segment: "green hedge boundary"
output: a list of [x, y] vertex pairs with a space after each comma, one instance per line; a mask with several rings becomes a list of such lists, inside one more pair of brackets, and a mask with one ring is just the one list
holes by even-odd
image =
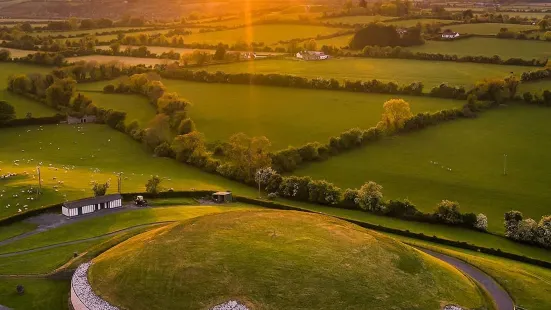
[[[435, 243], [492, 255], [517, 261], [551, 269], [551, 262], [502, 251], [501, 249], [497, 249], [478, 246], [465, 242], [455, 241], [434, 236], [429, 236], [422, 233], [416, 233], [405, 230], [396, 229], [342, 217], [331, 215], [324, 213], [287, 205], [272, 201], [263, 200], [237, 195], [233, 195], [235, 201], [277, 210], [283, 210], [304, 212], [324, 215], [340, 219], [359, 226], [365, 228], [377, 231], [390, 233], [398, 235]], [[200, 198], [209, 196], [216, 191], [211, 190], [202, 190], [198, 191], [176, 191], [164, 192], [156, 194], [135, 192], [136, 193], [125, 193], [121, 194], [124, 201], [130, 201], [139, 195], [143, 196], [148, 199], [157, 198]], [[0, 220], [0, 227], [7, 225], [38, 215], [51, 212], [59, 208], [64, 204], [60, 203], [33, 210], [6, 218]]]

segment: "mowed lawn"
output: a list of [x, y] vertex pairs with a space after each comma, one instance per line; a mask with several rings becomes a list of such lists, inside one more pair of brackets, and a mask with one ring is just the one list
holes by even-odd
[[504, 66], [484, 64], [430, 61], [395, 59], [351, 58], [335, 58], [323, 61], [273, 60], [267, 60], [226, 64], [203, 67], [197, 70], [206, 70], [212, 72], [221, 71], [227, 73], [252, 73], [267, 74], [272, 73], [287, 74], [311, 78], [323, 78], [327, 79], [334, 78], [341, 81], [348, 80], [369, 80], [376, 79], [386, 82], [394, 82], [400, 85], [416, 82], [423, 82], [425, 86], [425, 92], [429, 92], [431, 88], [444, 83], [456, 86], [462, 85], [468, 89], [472, 88], [475, 83], [486, 78], [502, 78], [509, 75], [511, 71], [521, 73], [525, 71], [534, 70], [534, 67], [512, 66]]
[[[475, 38], [470, 38], [452, 41], [427, 41], [424, 45], [407, 48], [413, 52], [434, 53], [438, 53], [463, 56], [485, 56], [489, 57], [497, 55], [504, 59], [512, 58], [533, 59], [539, 59], [546, 58], [551, 56], [551, 42], [528, 40], [512, 40], [492, 38]], [[521, 66], [512, 72], [519, 72], [526, 71]]]
[[257, 43], [262, 42], [267, 45], [271, 45], [283, 40], [288, 40], [292, 39], [316, 37], [318, 35], [325, 35], [335, 33], [342, 29], [322, 26], [273, 24], [274, 25], [264, 25], [250, 26], [229, 30], [200, 33], [194, 33], [190, 35], [184, 36], [184, 41], [189, 44], [194, 43], [216, 44], [221, 42], [232, 45], [240, 41]]
[[27, 113], [31, 113], [33, 117], [41, 117], [54, 115], [56, 111], [46, 106], [21, 96], [19, 96], [6, 90], [7, 86], [8, 78], [10, 75], [34, 73], [39, 73], [46, 74], [52, 71], [54, 69], [42, 66], [36, 66], [24, 64], [8, 63], [0, 63], [0, 100], [6, 101], [15, 108], [17, 118], [26, 118]]
[[[444, 199], [459, 201], [462, 211], [487, 214], [489, 220], [489, 230], [503, 234], [503, 213], [514, 209], [521, 211], [527, 216], [539, 220], [542, 215], [551, 214], [549, 203], [551, 196], [548, 186], [551, 181], [551, 167], [548, 160], [551, 142], [548, 138], [551, 132], [548, 122], [551, 110], [532, 106], [511, 106], [487, 112], [476, 119], [455, 121], [418, 132], [383, 140], [355, 151], [339, 155], [321, 163], [310, 165], [297, 171], [296, 175], [306, 175], [316, 179], [325, 179], [343, 188], [358, 188], [365, 182], [371, 180], [383, 185], [386, 199], [408, 198], [423, 211], [433, 211], [438, 202]], [[503, 176], [504, 154], [507, 154], [507, 176]]]
[[107, 94], [100, 92], [83, 92], [81, 93], [90, 98], [95, 105], [107, 109], [113, 109], [113, 110], [127, 113], [125, 122], [127, 125], [136, 120], [141, 127], [146, 127], [149, 122], [155, 117], [156, 111], [153, 105], [148, 102], [147, 98], [138, 95], [128, 94]]
[[506, 28], [510, 31], [517, 32], [535, 29], [539, 27], [535, 25], [507, 24], [497, 23], [473, 23], [471, 24], [454, 25], [449, 27], [452, 30], [461, 34], [466, 34], [489, 35], [495, 35], [500, 32], [500, 28]]
[[[153, 175], [157, 175], [163, 179], [161, 186], [165, 189], [186, 190], [197, 189], [230, 190], [246, 195], [254, 193], [254, 189], [192, 167], [168, 158], [156, 158], [140, 144], [133, 140], [125, 134], [116, 131], [105, 125], [88, 124], [79, 126], [67, 125], [47, 125], [40, 129], [36, 126], [0, 129], [0, 140], [4, 144], [0, 151], [0, 167], [2, 174], [10, 172], [19, 174], [18, 177], [5, 180], [0, 184], [3, 195], [0, 199], [0, 219], [17, 213], [20, 208], [22, 212], [43, 206], [93, 195], [91, 188], [93, 182], [111, 182], [110, 192], [116, 192], [116, 173], [123, 172], [122, 191], [127, 192], [144, 191], [147, 180]], [[35, 174], [36, 166], [42, 164], [41, 174], [43, 181], [43, 193], [38, 200], [30, 188], [36, 190], [37, 182]]]

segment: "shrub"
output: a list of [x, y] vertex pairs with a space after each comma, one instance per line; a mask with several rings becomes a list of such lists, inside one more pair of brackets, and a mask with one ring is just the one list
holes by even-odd
[[115, 86], [113, 84], [109, 84], [107, 85], [103, 88], [103, 92], [106, 93], [114, 93], [115, 91]]
[[146, 188], [146, 192], [154, 195], [158, 194], [161, 190], [160, 183], [161, 185], [161, 179], [157, 176], [152, 176], [147, 182], [145, 186]]
[[462, 223], [462, 216], [459, 210], [460, 207], [458, 203], [447, 200], [442, 200], [438, 205], [434, 215], [440, 222], [448, 224], [457, 224]]
[[173, 152], [170, 146], [167, 142], [164, 142], [160, 144], [154, 149], [154, 154], [158, 157], [173, 157]]
[[360, 188], [358, 192], [358, 196], [355, 201], [357, 205], [359, 205], [362, 210], [377, 212], [381, 211], [385, 208], [382, 204], [383, 195], [382, 192], [383, 187], [380, 185], [372, 181], [368, 181]]
[[481, 213], [477, 215], [476, 222], [474, 226], [477, 229], [483, 231], [487, 231], [488, 223], [488, 221], [487, 216]]
[[267, 197], [268, 197], [269, 200], [275, 200], [277, 198], [277, 194], [276, 192], [272, 192], [270, 193], [269, 193]]
[[107, 190], [109, 187], [109, 182], [107, 182], [102, 184], [95, 182], [92, 188], [92, 189], [96, 197], [99, 196], [103, 196], [105, 195]]
[[20, 284], [16, 286], [16, 291], [18, 295], [23, 295], [25, 291], [24, 286]]

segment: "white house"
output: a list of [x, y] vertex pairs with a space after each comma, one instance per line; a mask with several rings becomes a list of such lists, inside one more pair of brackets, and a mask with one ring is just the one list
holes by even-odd
[[456, 38], [460, 36], [459, 33], [453, 31], [449, 29], [446, 29], [442, 34], [442, 38], [448, 39], [452, 39]]
[[122, 207], [122, 196], [119, 194], [113, 194], [111, 195], [100, 196], [73, 201], [64, 203], [62, 207], [62, 214], [66, 216], [71, 217], [91, 213], [103, 209], [110, 209], [115, 208]]
[[325, 60], [329, 58], [329, 55], [324, 54], [324, 52], [312, 51], [302, 51], [295, 54], [296, 58], [306, 60]]

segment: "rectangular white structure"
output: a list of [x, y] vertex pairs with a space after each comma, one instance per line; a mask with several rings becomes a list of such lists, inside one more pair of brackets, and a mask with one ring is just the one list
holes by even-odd
[[111, 195], [101, 196], [89, 198], [64, 203], [62, 207], [62, 214], [66, 216], [71, 217], [92, 213], [98, 211], [102, 209], [109, 209], [122, 207], [122, 196], [119, 194], [115, 194]]

